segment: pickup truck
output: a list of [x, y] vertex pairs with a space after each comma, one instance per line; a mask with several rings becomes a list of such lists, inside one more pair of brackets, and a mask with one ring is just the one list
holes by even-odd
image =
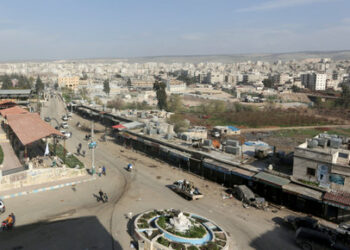
[[170, 187], [172, 190], [182, 195], [186, 198], [190, 200], [197, 200], [203, 197], [203, 194], [199, 192], [198, 188], [195, 187], [192, 182], [191, 182], [184, 180], [179, 180], [175, 182]]

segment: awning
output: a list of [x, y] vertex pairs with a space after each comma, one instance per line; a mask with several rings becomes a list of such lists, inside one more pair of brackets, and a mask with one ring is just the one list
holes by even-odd
[[246, 179], [251, 179], [255, 174], [256, 173], [240, 168], [234, 167], [231, 171], [232, 174], [242, 177]]
[[116, 125], [112, 126], [112, 128], [117, 129], [125, 129], [126, 127], [121, 124]]
[[274, 175], [264, 172], [260, 172], [253, 177], [267, 184], [274, 186], [281, 187], [291, 182], [289, 181], [291, 180]]
[[325, 193], [324, 198], [323, 196], [324, 203], [328, 204], [329, 205], [335, 206], [343, 209], [350, 210], [350, 193], [348, 193], [339, 191], [337, 192], [331, 192]]
[[319, 191], [293, 183], [288, 183], [290, 184], [287, 184], [282, 187], [284, 191], [288, 192], [289, 193], [298, 195], [303, 197], [307, 199], [313, 199], [318, 201], [322, 201], [322, 198], [323, 192]]

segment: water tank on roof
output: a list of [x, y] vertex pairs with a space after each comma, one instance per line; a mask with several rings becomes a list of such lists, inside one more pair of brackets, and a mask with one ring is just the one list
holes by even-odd
[[338, 138], [332, 138], [330, 141], [330, 147], [333, 148], [337, 149], [341, 147], [340, 146], [342, 145], [342, 139]]
[[318, 138], [317, 141], [318, 141], [318, 145], [322, 147], [326, 147], [328, 143], [328, 139], [326, 138]]
[[308, 140], [307, 145], [308, 148], [316, 148], [318, 145], [318, 141], [315, 139], [311, 139], [313, 140]]

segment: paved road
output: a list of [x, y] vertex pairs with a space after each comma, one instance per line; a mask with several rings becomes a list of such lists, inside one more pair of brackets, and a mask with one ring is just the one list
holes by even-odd
[[[9, 209], [17, 214], [18, 227], [11, 233], [0, 233], [0, 244], [6, 249], [10, 249], [16, 246], [25, 246], [25, 249], [130, 249], [130, 224], [125, 215], [130, 212], [135, 215], [148, 209], [157, 208], [177, 208], [193, 212], [209, 218], [215, 221], [229, 233], [234, 241], [231, 249], [296, 249], [292, 233], [279, 226], [280, 218], [288, 213], [284, 211], [275, 213], [243, 208], [237, 200], [221, 200], [222, 187], [213, 183], [208, 182], [162, 163], [120, 147], [111, 141], [99, 143], [96, 152], [96, 166], [107, 165], [107, 177], [102, 177], [94, 182], [78, 185], [75, 190], [68, 188], [32, 195], [10, 199], [7, 204]], [[196, 182], [204, 192], [206, 196], [201, 200], [189, 202], [171, 191], [166, 185], [177, 179], [185, 178]], [[67, 140], [67, 149], [73, 152], [85, 134], [81, 131], [77, 130], [74, 126], [69, 126], [74, 136]], [[60, 118], [64, 105], [57, 99], [52, 99], [44, 112]], [[104, 204], [98, 204], [92, 195], [101, 187], [111, 196], [111, 202]], [[136, 166], [135, 172], [128, 173], [124, 168], [129, 161], [134, 161]], [[89, 167], [90, 151], [87, 156], [82, 159]], [[70, 125], [74, 124], [81, 118], [74, 115]]]

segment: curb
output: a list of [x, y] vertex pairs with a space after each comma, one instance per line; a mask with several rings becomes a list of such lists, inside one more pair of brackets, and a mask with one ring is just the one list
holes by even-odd
[[96, 177], [95, 177], [85, 180], [70, 182], [53, 186], [46, 187], [27, 191], [20, 192], [8, 195], [0, 196], [0, 200], [1, 198], [2, 200], [12, 198], [26, 195], [31, 194], [33, 194], [46, 191], [53, 190], [61, 188], [78, 184], [88, 182], [94, 180], [96, 180]]

